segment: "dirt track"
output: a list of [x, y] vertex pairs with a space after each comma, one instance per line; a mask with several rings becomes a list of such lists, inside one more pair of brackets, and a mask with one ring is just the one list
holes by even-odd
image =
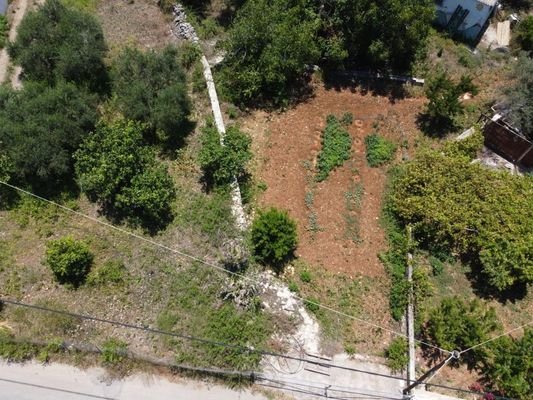
[[[15, 41], [17, 33], [17, 29], [28, 7], [28, 0], [15, 0], [10, 6], [8, 12], [11, 10], [15, 10], [15, 12], [10, 20], [10, 24], [9, 41]], [[0, 84], [4, 82], [7, 76], [8, 69], [9, 65], [9, 57], [5, 48], [0, 51]], [[16, 76], [17, 74], [13, 74]]]

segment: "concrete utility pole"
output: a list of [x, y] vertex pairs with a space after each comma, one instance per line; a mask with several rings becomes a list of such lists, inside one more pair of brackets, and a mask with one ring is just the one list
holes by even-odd
[[408, 252], [407, 257], [407, 278], [409, 286], [409, 293], [407, 309], [407, 323], [408, 345], [408, 354], [409, 358], [407, 376], [408, 385], [412, 385], [416, 381], [415, 368], [415, 350], [414, 327], [414, 309], [413, 278], [412, 279], [413, 271], [413, 256], [411, 252], [412, 234], [412, 228], [409, 224], [407, 228]]

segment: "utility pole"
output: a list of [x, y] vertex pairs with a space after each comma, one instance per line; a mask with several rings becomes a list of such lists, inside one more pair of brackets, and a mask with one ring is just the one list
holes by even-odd
[[[459, 360], [460, 356], [460, 352], [458, 350], [454, 350], [448, 357], [433, 367], [425, 373], [417, 380], [413, 378], [413, 382], [408, 385], [403, 391], [403, 395], [409, 395], [412, 389], [421, 384], [427, 383], [432, 377], [438, 373], [440, 369], [441, 369], [446, 365], [453, 359]], [[427, 382], [424, 382], [426, 379], [427, 378]]]
[[408, 245], [407, 248], [408, 252], [407, 257], [407, 279], [409, 287], [408, 303], [407, 308], [407, 321], [408, 347], [408, 359], [407, 382], [408, 386], [412, 385], [416, 380], [415, 369], [415, 349], [414, 326], [414, 309], [413, 278], [413, 255], [411, 251], [412, 241], [412, 225], [407, 225], [407, 241]]

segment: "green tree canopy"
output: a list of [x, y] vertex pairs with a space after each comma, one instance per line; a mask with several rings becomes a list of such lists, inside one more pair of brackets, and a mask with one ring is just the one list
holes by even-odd
[[208, 184], [218, 186], [230, 184], [235, 177], [239, 178], [243, 176], [246, 170], [246, 165], [252, 156], [250, 150], [251, 138], [240, 131], [237, 127], [233, 126], [228, 127], [224, 140], [224, 145], [221, 144], [219, 134], [213, 123], [209, 123], [203, 130], [201, 139], [202, 145], [199, 156], [199, 161]]
[[100, 124], [94, 133], [89, 136], [75, 155], [76, 163], [76, 170], [80, 187], [92, 201], [97, 201], [108, 215], [119, 220], [126, 219], [134, 224], [138, 224], [151, 231], [159, 230], [170, 220], [172, 213], [170, 204], [175, 195], [175, 190], [172, 180], [164, 166], [156, 162], [154, 152], [144, 144], [142, 133], [143, 128], [141, 123], [121, 120], [110, 125]]
[[47, 0], [45, 4], [37, 9], [26, 14], [19, 27], [17, 38], [9, 47], [9, 53], [13, 60], [23, 68], [23, 76], [29, 80], [42, 81], [52, 84], [62, 80], [84, 86], [94, 91], [101, 91], [106, 89], [107, 78], [103, 59], [106, 53], [106, 47], [102, 30], [96, 18], [78, 10], [67, 8], [58, 0]]
[[113, 87], [121, 113], [128, 119], [146, 123], [149, 130], [164, 142], [180, 142], [188, 132], [188, 119], [191, 107], [187, 92], [185, 76], [180, 65], [177, 50], [170, 46], [159, 52], [152, 51], [144, 53], [134, 48], [126, 48], [117, 57], [112, 67]]
[[401, 70], [407, 70], [418, 54], [424, 50], [430, 27], [434, 17], [435, 9], [433, 0], [386, 0], [382, 1], [370, 0], [339, 0], [333, 1], [315, 0], [323, 24], [322, 32], [326, 39], [339, 37], [343, 47], [347, 53], [349, 63], [361, 66], [370, 66], [376, 68], [391, 68]]
[[315, 18], [309, 18], [313, 13], [306, 5], [306, 0], [252, 0], [246, 2], [240, 10], [229, 32], [229, 38], [225, 44], [226, 54], [222, 70], [222, 82], [225, 94], [236, 103], [243, 104], [269, 102], [280, 104], [286, 102], [292, 91], [300, 83], [307, 64], [313, 64], [319, 59], [319, 51], [317, 40], [319, 21]]
[[[466, 303], [457, 297], [445, 298], [438, 307], [431, 311], [425, 327], [425, 333], [431, 340], [431, 342], [442, 348], [452, 350], [465, 350], [488, 339], [490, 334], [497, 330], [500, 326], [494, 309], [484, 307], [483, 304], [476, 300]], [[479, 366], [487, 355], [486, 348], [480, 347], [463, 354], [461, 360], [465, 362], [472, 368]]]
[[11, 177], [17, 182], [33, 185], [35, 189], [47, 187], [61, 186], [73, 178], [73, 165], [72, 156], [84, 138], [94, 127], [96, 120], [96, 102], [94, 97], [87, 94], [71, 84], [61, 83], [52, 88], [39, 84], [27, 83], [21, 91], [14, 91], [5, 87], [0, 89], [0, 142], [13, 167]]
[[501, 171], [494, 171], [470, 162], [471, 149], [469, 145], [456, 144], [443, 148], [444, 152], [436, 150], [423, 150], [414, 160], [403, 165], [392, 182], [391, 209], [403, 223], [413, 224], [418, 238], [422, 243], [436, 243], [469, 258], [475, 264], [480, 263], [482, 273], [487, 289], [492, 288], [502, 291], [518, 283], [526, 284], [533, 281], [533, 178], [529, 176], [517, 176]]
[[75, 240], [73, 237], [68, 236], [60, 239], [49, 241], [46, 246], [45, 262], [51, 269], [59, 283], [66, 284], [71, 284], [75, 286], [79, 286], [84, 282], [92, 264], [93, 256], [88, 247], [84, 242]]

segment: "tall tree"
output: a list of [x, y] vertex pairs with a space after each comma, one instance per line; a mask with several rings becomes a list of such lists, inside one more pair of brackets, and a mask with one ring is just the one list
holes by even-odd
[[338, 0], [334, 1], [322, 0], [316, 0], [323, 23], [323, 34], [327, 37], [339, 37], [348, 55], [349, 62], [353, 64], [381, 68], [392, 68], [402, 70], [408, 69], [419, 53], [424, 50], [430, 27], [434, 16], [435, 9], [433, 0]]
[[318, 22], [304, 0], [253, 0], [245, 3], [239, 11], [232, 27], [229, 32], [229, 38], [225, 44], [226, 54], [222, 71], [222, 82], [225, 93], [236, 103], [256, 103], [267, 102], [278, 104], [286, 102], [295, 88], [301, 87], [303, 74], [307, 64], [313, 64], [319, 59], [319, 49], [317, 43]]
[[164, 142], [173, 142], [180, 141], [186, 135], [188, 128], [188, 119], [191, 109], [187, 91], [185, 76], [180, 65], [177, 50], [171, 47], [167, 47], [161, 52], [152, 51], [144, 53], [137, 49], [127, 48], [122, 51], [115, 61], [112, 69], [113, 87], [120, 110], [126, 118], [146, 123], [151, 132]]
[[39, 84], [27, 83], [21, 91], [16, 91], [6, 88], [0, 88], [0, 141], [13, 167], [11, 176], [15, 181], [33, 185], [35, 189], [49, 187], [60, 186], [73, 178], [73, 165], [72, 156], [84, 138], [94, 127], [96, 120], [96, 101], [94, 97], [87, 94], [71, 84], [62, 83], [52, 88]]
[[17, 38], [9, 47], [9, 53], [13, 60], [23, 68], [23, 76], [29, 80], [44, 81], [50, 84], [63, 80], [84, 86], [94, 91], [103, 91], [106, 87], [107, 80], [105, 67], [103, 61], [106, 51], [103, 32], [96, 18], [89, 14], [73, 9], [67, 8], [58, 0], [47, 0], [45, 4], [34, 11], [30, 11], [24, 18], [19, 26]]

